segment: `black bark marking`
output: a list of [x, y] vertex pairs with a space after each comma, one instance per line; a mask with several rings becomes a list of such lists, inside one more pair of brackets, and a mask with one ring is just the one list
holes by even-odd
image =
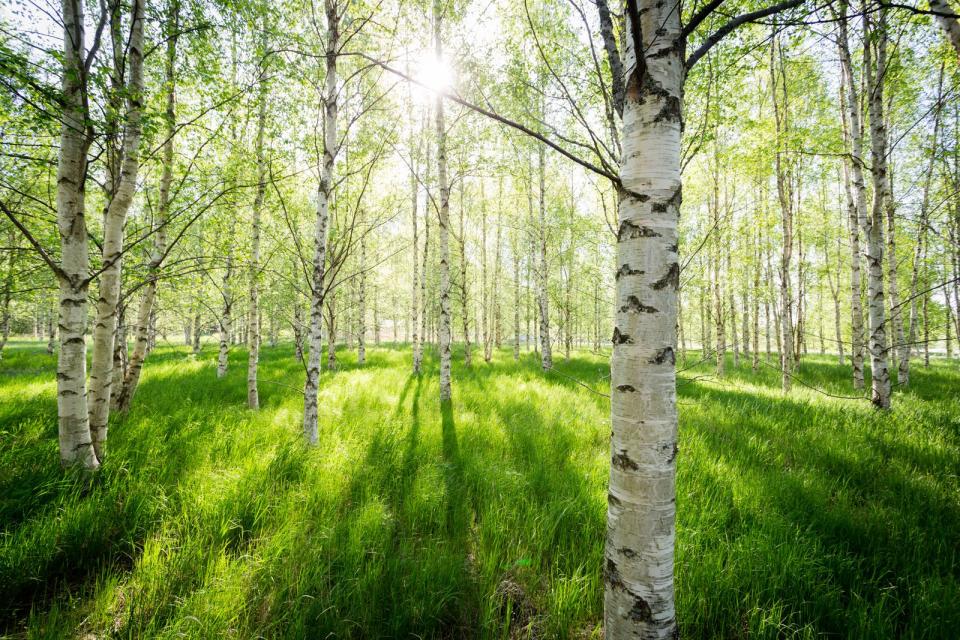
[[642, 304], [636, 296], [631, 295], [627, 297], [627, 302], [619, 308], [620, 312], [625, 313], [629, 312], [634, 313], [655, 313], [659, 311], [656, 308]]
[[615, 345], [628, 344], [633, 344], [633, 339], [629, 335], [621, 333], [618, 328], [615, 327], [612, 339], [612, 343]]
[[652, 284], [651, 287], [655, 290], [660, 290], [671, 284], [675, 292], [679, 287], [680, 268], [678, 263], [674, 262], [671, 265], [667, 273], [661, 278]]
[[637, 556], [637, 553], [632, 549], [623, 547], [619, 549], [619, 552], [627, 558], [633, 558]]
[[668, 346], [658, 351], [654, 357], [647, 362], [650, 364], [655, 364], [659, 365], [668, 362], [672, 365], [675, 364], [675, 355], [672, 347]]
[[675, 96], [665, 96], [663, 105], [653, 121], [654, 123], [663, 122], [681, 122], [681, 102], [679, 97]]
[[652, 612], [650, 606], [642, 597], [634, 595], [635, 600], [633, 606], [628, 614], [630, 619], [637, 622], [646, 622], [652, 620]]
[[612, 465], [617, 468], [623, 470], [629, 470], [634, 471], [639, 469], [639, 466], [627, 455], [625, 450], [621, 450], [620, 452], [612, 456]]
[[679, 452], [679, 448], [677, 443], [673, 443], [672, 451], [667, 461], [669, 463], [673, 463], [676, 458]]
[[617, 390], [621, 392], [634, 392], [637, 390], [631, 385], [626, 384], [622, 385], [617, 385]]
[[610, 493], [608, 493], [608, 503], [610, 506], [619, 507], [623, 504], [621, 502], [617, 497]]
[[626, 586], [621, 577], [620, 576], [618, 568], [616, 564], [612, 559], [608, 558], [604, 570], [604, 578], [611, 588], [623, 590], [627, 590]]
[[622, 277], [629, 276], [637, 276], [642, 275], [645, 273], [643, 270], [635, 269], [631, 268], [629, 264], [623, 264], [620, 268], [615, 275], [615, 279], [618, 280]]
[[621, 224], [619, 228], [617, 237], [619, 241], [631, 240], [643, 237], [659, 237], [662, 235], [648, 227], [638, 225], [632, 221], [624, 220]]

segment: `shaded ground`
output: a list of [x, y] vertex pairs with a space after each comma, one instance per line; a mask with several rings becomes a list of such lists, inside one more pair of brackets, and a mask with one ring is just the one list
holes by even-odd
[[[151, 354], [131, 415], [111, 423], [109, 459], [92, 484], [60, 472], [56, 452], [54, 361], [39, 344], [14, 343], [0, 364], [0, 627], [15, 637], [179, 637], [598, 637], [602, 606], [601, 564], [608, 464], [608, 399], [581, 386], [607, 391], [606, 358], [583, 353], [543, 375], [532, 353], [515, 363], [509, 350], [497, 353], [493, 364], [454, 365], [454, 403], [441, 411], [433, 359], [422, 377], [410, 376], [408, 348], [371, 349], [363, 368], [344, 350], [338, 372], [322, 374], [320, 444], [309, 450], [300, 439], [302, 369], [288, 347], [262, 349], [260, 412], [245, 410], [245, 352], [233, 351], [229, 376], [218, 381], [212, 344], [198, 357], [173, 347]], [[731, 368], [718, 380], [706, 364], [683, 371], [679, 385], [681, 425], [678, 489], [678, 609], [685, 637], [953, 637], [960, 625], [960, 367], [938, 361], [929, 369], [915, 366], [910, 390], [897, 393], [893, 415], [877, 416], [865, 402], [834, 399], [802, 387], [783, 398], [776, 369]], [[827, 358], [810, 357], [798, 374], [808, 384], [840, 396], [852, 393], [847, 372]]]

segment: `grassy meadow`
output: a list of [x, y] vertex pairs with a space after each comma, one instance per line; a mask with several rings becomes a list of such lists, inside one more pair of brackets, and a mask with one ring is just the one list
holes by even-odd
[[[407, 347], [371, 348], [363, 366], [344, 348], [337, 372], [321, 374], [320, 443], [309, 449], [301, 439], [302, 371], [290, 345], [262, 348], [259, 413], [245, 409], [246, 351], [233, 349], [228, 377], [217, 380], [214, 344], [195, 357], [184, 347], [163, 346], [150, 356], [132, 412], [111, 422], [106, 465], [92, 480], [60, 470], [56, 442], [55, 361], [38, 342], [12, 342], [0, 363], [0, 634], [12, 638], [601, 638], [608, 435], [607, 358], [586, 352], [556, 362], [556, 372], [544, 374], [532, 352], [516, 363], [506, 348], [489, 365], [476, 356], [469, 370], [455, 352], [453, 405], [440, 411], [436, 360], [428, 355], [424, 375], [412, 377]], [[878, 415], [867, 402], [830, 397], [850, 395], [849, 370], [828, 356], [807, 356], [797, 375], [804, 381], [786, 398], [780, 391], [778, 370], [729, 366], [723, 379], [690, 353], [678, 380], [680, 420], [678, 487], [677, 605], [682, 635], [688, 638], [952, 638], [960, 634], [960, 365], [938, 359], [927, 369], [915, 363], [910, 389], [895, 393], [893, 414]]]

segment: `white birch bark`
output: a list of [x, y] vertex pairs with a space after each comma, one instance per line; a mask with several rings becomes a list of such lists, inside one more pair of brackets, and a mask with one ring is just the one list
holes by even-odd
[[546, 198], [545, 175], [545, 152], [543, 144], [537, 144], [538, 160], [539, 190], [539, 249], [538, 298], [540, 329], [541, 364], [543, 370], [552, 369], [553, 365], [550, 332], [549, 297], [549, 278], [547, 258]]
[[418, 235], [418, 185], [416, 173], [416, 161], [414, 149], [413, 119], [411, 117], [410, 151], [411, 157], [410, 178], [411, 200], [412, 246], [412, 260], [413, 264], [411, 301], [412, 339], [413, 361], [413, 374], [420, 375], [422, 358], [421, 352], [422, 346], [419, 340], [418, 330], [419, 318], [419, 308], [418, 293], [421, 286], [419, 275], [418, 246], [419, 242]]
[[138, 308], [133, 351], [129, 358], [122, 385], [115, 403], [116, 408], [122, 412], [128, 411], [138, 386], [142, 369], [147, 353], [149, 324], [156, 296], [159, 272], [167, 250], [167, 227], [170, 205], [170, 188], [172, 183], [174, 142], [176, 131], [176, 79], [175, 68], [179, 29], [179, 0], [170, 2], [170, 8], [165, 65], [166, 106], [164, 114], [164, 139], [162, 153], [162, 170], [159, 188], [156, 225], [153, 248], [148, 265], [148, 280]]
[[951, 45], [960, 56], [960, 22], [958, 24], [957, 13], [949, 4], [946, 0], [929, 0], [930, 11], [935, 12], [934, 18]]
[[366, 358], [366, 342], [365, 340], [366, 328], [366, 244], [365, 237], [361, 237], [360, 246], [360, 269], [358, 287], [358, 318], [357, 329], [358, 351], [358, 365], [365, 364]]
[[61, 271], [58, 275], [59, 285], [59, 310], [60, 348], [57, 371], [58, 437], [61, 463], [65, 466], [77, 464], [89, 469], [97, 469], [99, 462], [93, 446], [89, 423], [86, 387], [86, 349], [87, 299], [89, 264], [84, 196], [89, 142], [87, 131], [86, 86], [87, 80], [83, 64], [85, 55], [83, 2], [79, 0], [62, 0], [62, 11], [64, 32], [62, 129], [57, 174], [57, 223], [61, 245]]
[[[421, 372], [424, 345], [431, 340], [428, 334], [429, 310], [427, 302], [427, 293], [429, 258], [430, 232], [430, 198], [429, 187], [426, 186], [424, 197], [424, 240], [420, 287], [422, 305], [420, 321], [420, 349], [416, 355], [418, 359], [415, 363], [415, 372]], [[430, 173], [432, 161], [432, 146], [428, 141], [425, 168], [425, 185], [430, 184]], [[428, 115], [427, 122], [430, 120]]]
[[860, 231], [866, 214], [866, 188], [863, 173], [863, 129], [860, 102], [853, 74], [852, 57], [850, 53], [847, 26], [846, 1], [839, 3], [840, 13], [838, 22], [839, 32], [838, 45], [841, 63], [841, 109], [845, 143], [849, 151], [843, 166], [847, 197], [848, 227], [851, 255], [850, 287], [851, 297], [851, 358], [854, 389], [864, 389], [864, 346], [863, 313], [861, 303], [862, 282], [861, 267]]
[[[225, 265], [220, 288], [223, 301], [223, 309], [219, 321], [219, 340], [217, 374], [217, 378], [222, 378], [227, 374], [229, 363], [229, 352], [232, 339], [232, 314], [234, 301], [232, 289], [233, 255], [232, 242], [228, 242], [225, 258]], [[230, 223], [228, 236], [233, 237], [235, 228], [235, 220]]]
[[89, 388], [89, 427], [98, 459], [102, 460], [105, 454], [113, 377], [114, 349], [117, 330], [117, 311], [121, 282], [121, 262], [126, 218], [135, 194], [139, 163], [139, 145], [141, 134], [141, 118], [143, 94], [143, 60], [144, 0], [134, 0], [131, 10], [129, 46], [126, 52], [128, 68], [126, 111], [123, 129], [122, 160], [120, 166], [120, 175], [105, 212], [102, 251], [103, 264], [100, 279], [93, 335], [93, 347]]
[[[864, 15], [865, 40], [868, 44], [864, 49], [864, 61], [870, 121], [871, 145], [871, 171], [874, 188], [872, 208], [868, 215], [863, 216], [865, 237], [867, 241], [868, 292], [869, 348], [871, 359], [871, 400], [878, 409], [890, 409], [890, 383], [888, 363], [884, 299], [883, 266], [883, 226], [887, 185], [886, 166], [886, 131], [883, 112], [883, 87], [886, 59], [886, 35], [885, 10], [881, 9], [877, 34], [873, 33], [871, 16]], [[877, 38], [877, 63], [874, 69], [870, 41], [875, 34]]]
[[[11, 302], [14, 285], [15, 259], [18, 253], [17, 244], [19, 237], [16, 233], [16, 229], [11, 225], [8, 235], [8, 244], [7, 266], [4, 278], [4, 283], [0, 313], [0, 360], [2, 360], [3, 350], [9, 338], [11, 322]], [[37, 325], [42, 328], [42, 321], [38, 316]]]
[[464, 222], [465, 214], [464, 189], [464, 180], [461, 178], [459, 188], [459, 212], [460, 258], [461, 304], [463, 332], [464, 336], [464, 365], [470, 367], [472, 363], [472, 356], [469, 329], [469, 286], [467, 269], [466, 248], [467, 248]]
[[677, 250], [681, 179], [680, 166], [684, 64], [682, 54], [679, 14], [673, 5], [643, 0], [638, 5], [628, 2], [625, 58], [628, 74], [623, 120], [621, 179], [617, 249], [616, 314], [611, 363], [611, 460], [605, 553], [605, 637], [609, 640], [625, 638], [675, 638], [678, 632], [674, 602], [674, 564], [677, 433], [675, 354], [679, 268]]
[[[780, 311], [781, 345], [780, 350], [782, 391], [787, 392], [791, 390], [794, 349], [794, 333], [792, 311], [791, 276], [791, 265], [793, 246], [793, 193], [790, 178], [786, 173], [790, 170], [784, 166], [782, 135], [789, 131], [786, 78], [781, 75], [781, 85], [783, 93], [783, 105], [779, 104], [776, 64], [776, 50], [778, 39], [774, 38], [771, 45], [770, 65], [774, 112], [777, 131], [777, 148], [775, 154], [776, 178], [781, 214], [782, 248], [779, 273], [780, 279]], [[782, 51], [779, 60], [782, 74]]]
[[[264, 152], [264, 139], [266, 122], [267, 96], [267, 83], [264, 70], [259, 83], [257, 125], [255, 148], [258, 181], [252, 209], [251, 230], [251, 250], [249, 266], [249, 312], [250, 322], [247, 376], [247, 392], [248, 408], [255, 410], [259, 408], [258, 376], [259, 352], [261, 343], [259, 282], [260, 276], [260, 247], [261, 217], [266, 187], [266, 164]], [[266, 38], [263, 34], [261, 48], [266, 51]], [[266, 34], [265, 24], [262, 33]]]
[[52, 355], [55, 351], [57, 334], [56, 310], [47, 309], [47, 344], [46, 349], [48, 354]]
[[511, 249], [513, 258], [514, 292], [514, 316], [513, 320], [514, 336], [513, 354], [515, 362], [519, 360], [520, 352], [520, 259], [518, 242], [514, 233]]
[[484, 362], [490, 363], [492, 355], [492, 347], [490, 327], [489, 298], [487, 259], [487, 219], [486, 202], [483, 185], [483, 180], [481, 177], [480, 182], [481, 228], [481, 270], [482, 274], [481, 291], [481, 328], [484, 352]]
[[[438, 92], [435, 98], [435, 121], [437, 142], [438, 182], [440, 200], [438, 232], [439, 241], [440, 297], [440, 323], [439, 330], [440, 374], [439, 393], [441, 402], [449, 401], [452, 395], [451, 382], [451, 331], [449, 249], [449, 189], [447, 175], [446, 138], [443, 98]], [[441, 0], [433, 0], [435, 54], [438, 61], [442, 60], [443, 53], [441, 31]]]
[[[322, 333], [328, 222], [329, 216], [329, 203], [334, 187], [334, 167], [338, 141], [337, 123], [338, 109], [337, 82], [337, 58], [339, 47], [339, 26], [341, 17], [338, 13], [337, 0], [325, 0], [325, 10], [327, 25], [325, 56], [326, 70], [324, 97], [323, 138], [323, 153], [314, 236], [314, 253], [311, 288], [309, 347], [304, 396], [305, 396], [303, 429], [309, 444], [316, 444], [318, 440], [318, 391], [322, 345]], [[329, 352], [334, 353], [332, 341]]]
[[[927, 246], [926, 238], [929, 214], [929, 203], [931, 186], [937, 154], [938, 140], [941, 120], [944, 66], [942, 62], [938, 78], [937, 102], [934, 108], [934, 123], [930, 155], [924, 179], [924, 185], [917, 231], [917, 240], [913, 259], [911, 281], [908, 297], [910, 304], [909, 326], [907, 340], [902, 353], [898, 371], [898, 383], [904, 386], [909, 385], [909, 362], [912, 346], [916, 338], [918, 285], [921, 265], [925, 265]], [[929, 350], [925, 339], [925, 360]], [[924, 310], [926, 310], [926, 297], [924, 297]]]

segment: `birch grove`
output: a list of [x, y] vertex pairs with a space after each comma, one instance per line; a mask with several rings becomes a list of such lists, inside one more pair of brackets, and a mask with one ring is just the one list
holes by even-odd
[[[566, 473], [574, 447], [549, 459], [543, 444], [600, 447], [581, 493], [607, 492], [605, 517], [586, 497], [557, 516], [556, 537], [603, 536], [576, 578], [595, 591], [569, 619], [604, 638], [676, 638], [690, 619], [676, 568], [677, 525], [699, 504], [685, 486], [684, 439], [723, 458], [736, 442], [679, 427], [678, 393], [694, 407], [751, 395], [755, 413], [828, 399], [837, 413], [886, 424], [956, 362], [960, 333], [960, 34], [953, 5], [939, 0], [926, 8], [870, 2], [665, 3], [648, 0], [386, 3], [327, 0], [306, 5], [168, 0], [63, 1], [54, 9], [30, 2], [0, 18], [0, 239], [0, 367], [18, 366], [32, 346], [48, 364], [56, 395], [59, 462], [80, 469], [93, 494], [100, 479], [140, 464], [130, 448], [150, 438], [134, 429], [149, 416], [174, 439], [191, 437], [190, 429], [154, 413], [161, 394], [178, 394], [183, 406], [237, 406], [217, 429], [256, 423], [290, 433], [323, 482], [355, 473], [336, 508], [359, 539], [376, 530], [403, 540], [404, 497], [424, 484], [455, 541], [443, 561], [472, 577], [483, 612], [508, 634], [551, 635], [538, 611], [566, 603], [559, 591], [526, 596], [554, 566], [526, 562], [528, 540], [512, 543], [510, 560], [483, 556], [484, 513], [476, 506], [500, 487], [466, 482], [478, 451], [507, 441], [524, 470], [492, 469], [483, 478], [541, 492], [537, 469]], [[394, 408], [369, 451], [357, 451], [354, 435], [377, 404]], [[353, 507], [374, 492], [370, 472], [404, 479], [355, 525]], [[266, 526], [241, 514], [224, 514], [226, 548]], [[444, 603], [417, 619], [469, 620], [463, 628], [494, 628]], [[322, 595], [290, 592], [288, 600], [330, 614]], [[583, 435], [602, 421], [586, 418], [597, 407], [604, 414], [601, 440]], [[442, 534], [416, 530], [428, 555]], [[432, 470], [419, 459], [432, 445], [443, 460]], [[506, 402], [493, 418], [476, 409], [479, 402]], [[396, 461], [385, 452], [392, 438], [409, 447]], [[549, 401], [559, 392], [575, 394], [583, 406]], [[272, 458], [264, 458], [264, 488], [275, 480]], [[107, 454], [111, 429], [124, 457]], [[520, 389], [523, 403], [503, 400]]]

